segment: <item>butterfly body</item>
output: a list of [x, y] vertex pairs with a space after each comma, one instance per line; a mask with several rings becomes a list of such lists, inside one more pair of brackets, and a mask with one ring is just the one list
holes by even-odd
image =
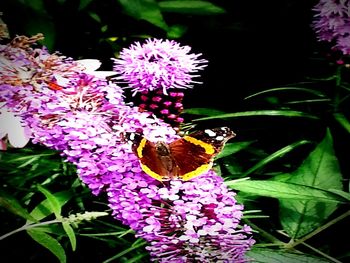
[[172, 142], [168, 143], [162, 141], [152, 142], [148, 140], [138, 133], [134, 135], [132, 148], [134, 152], [139, 159], [143, 171], [152, 177], [160, 181], [166, 181], [174, 179], [189, 180], [207, 171], [212, 167], [214, 158], [222, 149], [227, 140], [228, 140], [236, 135], [227, 127], [223, 127], [221, 128], [209, 129], [202, 131], [198, 131], [189, 135], [180, 138]]

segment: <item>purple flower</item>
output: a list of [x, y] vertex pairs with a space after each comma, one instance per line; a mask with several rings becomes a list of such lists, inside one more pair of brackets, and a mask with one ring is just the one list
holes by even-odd
[[145, 91], [151, 91], [161, 89], [165, 95], [168, 89], [191, 88], [191, 83], [197, 83], [192, 79], [198, 76], [192, 74], [203, 69], [206, 65], [207, 61], [203, 59], [199, 59], [200, 54], [196, 54], [190, 53], [191, 48], [188, 46], [180, 46], [180, 44], [172, 40], [151, 39], [147, 39], [145, 43], [141, 44], [137, 42], [129, 47], [122, 50], [118, 59], [114, 59], [114, 70], [120, 76], [116, 79], [124, 81], [132, 88], [134, 93]]
[[316, 12], [313, 23], [313, 27], [317, 34], [320, 41], [325, 41], [333, 43], [333, 48], [340, 51], [345, 55], [350, 55], [350, 0], [320, 0], [320, 2], [312, 9]]
[[193, 83], [199, 83], [192, 79], [199, 76], [193, 74], [207, 66], [207, 61], [203, 59], [199, 59], [200, 54], [196, 54], [190, 53], [191, 49], [189, 46], [180, 46], [180, 44], [172, 40], [151, 39], [147, 39], [145, 43], [141, 44], [137, 42], [129, 47], [122, 50], [118, 59], [114, 59], [114, 70], [119, 76], [115, 79], [120, 82], [125, 82], [133, 91], [135, 96], [137, 93], [139, 96], [135, 102], [141, 111], [147, 111], [151, 112], [161, 119], [170, 124], [173, 128], [178, 129], [179, 125], [183, 122], [183, 118], [179, 116], [183, 110], [182, 100], [184, 93], [177, 89], [191, 88]]
[[[98, 194], [108, 187], [112, 179], [127, 170], [133, 170], [132, 163], [124, 162], [128, 155], [133, 155], [123, 136], [127, 132], [133, 132], [140, 129], [148, 136], [154, 139], [164, 136], [175, 136], [175, 131], [171, 129], [169, 125], [162, 123], [148, 113], [140, 113], [138, 108], [128, 106], [124, 103], [124, 99], [121, 88], [116, 85], [105, 80], [86, 73], [82, 64], [67, 58], [53, 54], [49, 54], [46, 49], [17, 48], [10, 45], [0, 46], [1, 54], [0, 66], [1, 70], [0, 97], [1, 104], [21, 119], [24, 125], [31, 129], [31, 139], [33, 143], [39, 143], [55, 150], [59, 150], [66, 159], [77, 166], [79, 176], [85, 184], [87, 184], [94, 194]], [[53, 81], [59, 86], [53, 90], [50, 85]], [[134, 163], [137, 157], [132, 156]]]
[[[55, 54], [49, 54], [46, 49], [33, 49], [23, 44], [24, 48], [0, 45], [0, 77], [0, 105], [11, 111], [16, 119], [16, 126], [20, 123], [31, 129], [31, 141], [60, 151], [66, 160], [76, 165], [79, 177], [96, 195], [106, 191], [113, 216], [133, 229], [137, 236], [149, 242], [148, 249], [153, 260], [161, 262], [245, 262], [244, 254], [254, 244], [249, 227], [239, 225], [242, 214], [243, 206], [236, 203], [233, 192], [229, 191], [221, 178], [211, 171], [186, 182], [175, 180], [167, 182], [160, 182], [145, 174], [141, 169], [139, 161], [132, 151], [130, 143], [125, 139], [125, 134], [129, 132], [142, 131], [145, 137], [153, 141], [162, 140], [169, 142], [178, 137], [174, 129], [151, 114], [125, 104], [122, 89], [116, 85], [96, 76], [93, 71], [96, 67], [96, 61], [88, 73], [81, 63]], [[192, 82], [190, 73], [203, 67], [203, 60], [196, 60], [197, 55], [188, 55], [189, 47], [181, 48], [172, 41], [149, 40], [146, 45], [146, 56], [149, 66], [155, 57], [161, 62], [152, 82], [160, 82], [152, 88], [160, 90], [188, 85]], [[168, 93], [175, 98], [165, 102], [162, 97], [155, 95], [150, 103], [176, 104], [180, 103], [177, 98], [183, 95], [172, 91]], [[132, 48], [143, 54], [139, 44]], [[148, 45], [156, 48], [152, 51]]]
[[245, 262], [244, 254], [254, 244], [254, 240], [250, 237], [251, 231], [249, 226], [240, 227], [239, 223], [242, 215], [243, 206], [236, 203], [233, 192], [229, 191], [223, 182], [222, 178], [218, 176], [213, 172], [209, 172], [190, 181], [184, 182], [179, 180], [175, 180], [162, 184], [153, 180], [145, 180], [141, 171], [137, 171], [136, 176], [137, 183], [130, 188], [129, 182], [136, 175], [131, 173], [126, 173], [108, 188], [109, 202], [111, 207], [115, 213], [116, 217], [132, 227], [137, 236], [146, 240], [151, 244], [146, 248], [150, 251], [153, 261], [166, 262]]

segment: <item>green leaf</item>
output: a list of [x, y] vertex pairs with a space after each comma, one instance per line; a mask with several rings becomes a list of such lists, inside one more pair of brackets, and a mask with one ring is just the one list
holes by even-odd
[[9, 211], [16, 215], [17, 215], [25, 219], [35, 221], [35, 219], [30, 215], [26, 209], [22, 207], [19, 201], [14, 197], [7, 193], [3, 191], [0, 191], [0, 206], [4, 207], [5, 208]]
[[[31, 211], [30, 215], [36, 219], [38, 221], [42, 220], [44, 218], [53, 213], [50, 202], [47, 198], [39, 204]], [[70, 200], [73, 196], [71, 192], [67, 191], [63, 191], [53, 194], [53, 195], [58, 203], [59, 206], [61, 207]]]
[[66, 255], [64, 250], [60, 243], [55, 239], [46, 233], [39, 230], [38, 230], [30, 229], [32, 230], [27, 230], [27, 232], [31, 238], [41, 245], [46, 248], [58, 258], [61, 263], [66, 263]]
[[316, 116], [312, 115], [302, 112], [298, 111], [286, 110], [261, 110], [259, 111], [249, 111], [243, 112], [229, 113], [206, 117], [195, 119], [192, 121], [201, 121], [215, 119], [238, 118], [236, 117], [247, 117], [266, 116], [270, 116], [291, 117], [300, 117], [312, 119], [320, 119]]
[[55, 214], [56, 218], [61, 218], [61, 207], [59, 202], [56, 197], [47, 190], [41, 186], [39, 184], [37, 187], [40, 192], [44, 194], [47, 199], [49, 203], [49, 205], [50, 211], [51, 211]]
[[335, 112], [334, 117], [345, 130], [349, 133], [350, 133], [350, 123], [349, 121], [344, 114], [340, 113], [336, 113]]
[[[286, 181], [286, 183], [298, 184], [302, 184], [306, 187], [315, 188], [326, 190], [333, 189], [342, 190], [342, 176], [340, 171], [339, 164], [334, 152], [333, 146], [332, 137], [328, 130], [325, 137], [304, 161], [301, 165]], [[303, 200], [280, 200], [280, 217], [281, 223], [285, 231], [293, 238], [299, 238], [310, 232], [323, 224], [328, 217], [336, 210], [339, 204], [337, 203], [326, 203], [324, 198], [318, 197], [317, 199], [311, 200], [307, 199]], [[326, 192], [331, 193], [331, 191]]]
[[208, 108], [189, 108], [184, 110], [184, 113], [196, 115], [200, 115], [213, 116], [219, 115], [226, 114], [225, 112], [219, 110]]
[[160, 7], [162, 11], [171, 12], [181, 13], [185, 14], [204, 15], [210, 15], [226, 13], [224, 9], [206, 1], [202, 1], [194, 0], [192, 1], [160, 1], [159, 3], [159, 7]]
[[95, 12], [89, 12], [89, 16], [98, 23], [101, 23], [101, 17]]
[[187, 27], [183, 25], [173, 25], [172, 27], [171, 25], [167, 31], [167, 38], [174, 39], [179, 38], [187, 31]]
[[168, 26], [165, 22], [162, 15], [159, 7], [157, 2], [154, 0], [118, 0], [119, 2], [123, 7], [126, 13], [131, 16], [135, 18], [135, 19], [148, 21], [150, 23], [166, 31], [168, 30]]
[[222, 151], [217, 155], [215, 159], [219, 159], [233, 154], [244, 149], [249, 146], [249, 145], [253, 143], [253, 141], [248, 141], [246, 142], [226, 143], [226, 144]]
[[79, 3], [78, 11], [79, 10], [81, 10], [87, 7], [93, 0], [80, 0]]
[[22, 164], [15, 165], [19, 168], [22, 168], [27, 166], [40, 160], [41, 156], [35, 155], [31, 155], [27, 156], [15, 157], [8, 161], [8, 163], [18, 163], [20, 162]]
[[263, 248], [254, 248], [246, 253], [246, 257], [248, 258], [248, 262], [253, 261], [251, 262], [258, 263], [312, 263], [330, 263], [330, 261], [320, 258], [309, 255], [297, 253], [291, 253], [284, 250], [269, 249]]
[[309, 93], [315, 95], [319, 97], [325, 97], [325, 95], [321, 92], [317, 90], [304, 88], [296, 87], [278, 87], [280, 88], [275, 88], [262, 91], [251, 95], [245, 98], [245, 99], [249, 99], [263, 94], [270, 93], [285, 91], [296, 91], [305, 93]]
[[51, 18], [43, 15], [44, 16], [35, 16], [31, 18], [32, 19], [26, 21], [25, 26], [26, 33], [29, 35], [34, 35], [40, 33], [44, 34], [44, 38], [40, 43], [45, 46], [50, 50], [52, 51], [54, 49], [54, 45], [56, 40], [56, 33], [54, 24]]
[[298, 147], [305, 144], [309, 143], [311, 142], [306, 140], [302, 140], [297, 142], [296, 142], [285, 147], [277, 151], [265, 158], [260, 161], [252, 167], [245, 172], [242, 176], [243, 177], [245, 177], [250, 174], [261, 168], [271, 162], [282, 157], [284, 155]]
[[44, 2], [44, 0], [24, 0], [23, 3], [24, 4], [28, 7], [29, 7], [34, 10], [38, 12], [39, 13], [46, 13]]
[[342, 197], [345, 199], [348, 199], [346, 200], [350, 201], [350, 193], [337, 189], [329, 189], [329, 191]]
[[[116, 262], [116, 259], [118, 259], [127, 254], [128, 253], [130, 253], [141, 247], [145, 246], [147, 243], [145, 241], [138, 239], [129, 248], [125, 249], [119, 253], [108, 259], [103, 262], [103, 263]], [[138, 241], [139, 240], [141, 241]]]
[[304, 185], [287, 182], [281, 182], [270, 180], [245, 180], [241, 181], [229, 181], [225, 182], [230, 188], [252, 194], [282, 199], [303, 200], [321, 200], [325, 202], [333, 203], [346, 202], [343, 198], [328, 191], [321, 189]]
[[73, 229], [68, 222], [63, 222], [62, 225], [64, 230], [69, 238], [73, 252], [74, 251], [76, 250], [76, 237]]

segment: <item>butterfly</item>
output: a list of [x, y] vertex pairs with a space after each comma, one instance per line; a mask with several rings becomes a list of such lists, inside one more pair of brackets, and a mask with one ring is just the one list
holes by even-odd
[[186, 181], [202, 174], [211, 169], [215, 157], [223, 148], [226, 142], [236, 135], [227, 127], [219, 127], [219, 128], [200, 130], [175, 140], [175, 141], [168, 143], [162, 141], [152, 142], [148, 140], [139, 133], [134, 133], [129, 137], [132, 142], [132, 150], [138, 158], [143, 171], [150, 176], [160, 181], [166, 181], [174, 179], [180, 179]]

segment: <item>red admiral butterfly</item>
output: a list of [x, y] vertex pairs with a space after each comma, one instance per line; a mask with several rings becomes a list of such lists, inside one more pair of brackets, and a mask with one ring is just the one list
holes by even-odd
[[142, 170], [152, 177], [160, 181], [165, 181], [175, 179], [189, 180], [211, 169], [214, 157], [221, 151], [227, 141], [236, 135], [227, 127], [220, 128], [208, 129], [202, 131], [198, 131], [180, 138], [170, 143], [166, 143], [161, 141], [156, 142], [152, 142], [143, 137], [141, 134], [135, 133], [132, 139], [133, 143], [132, 148], [135, 155], [139, 158]]

